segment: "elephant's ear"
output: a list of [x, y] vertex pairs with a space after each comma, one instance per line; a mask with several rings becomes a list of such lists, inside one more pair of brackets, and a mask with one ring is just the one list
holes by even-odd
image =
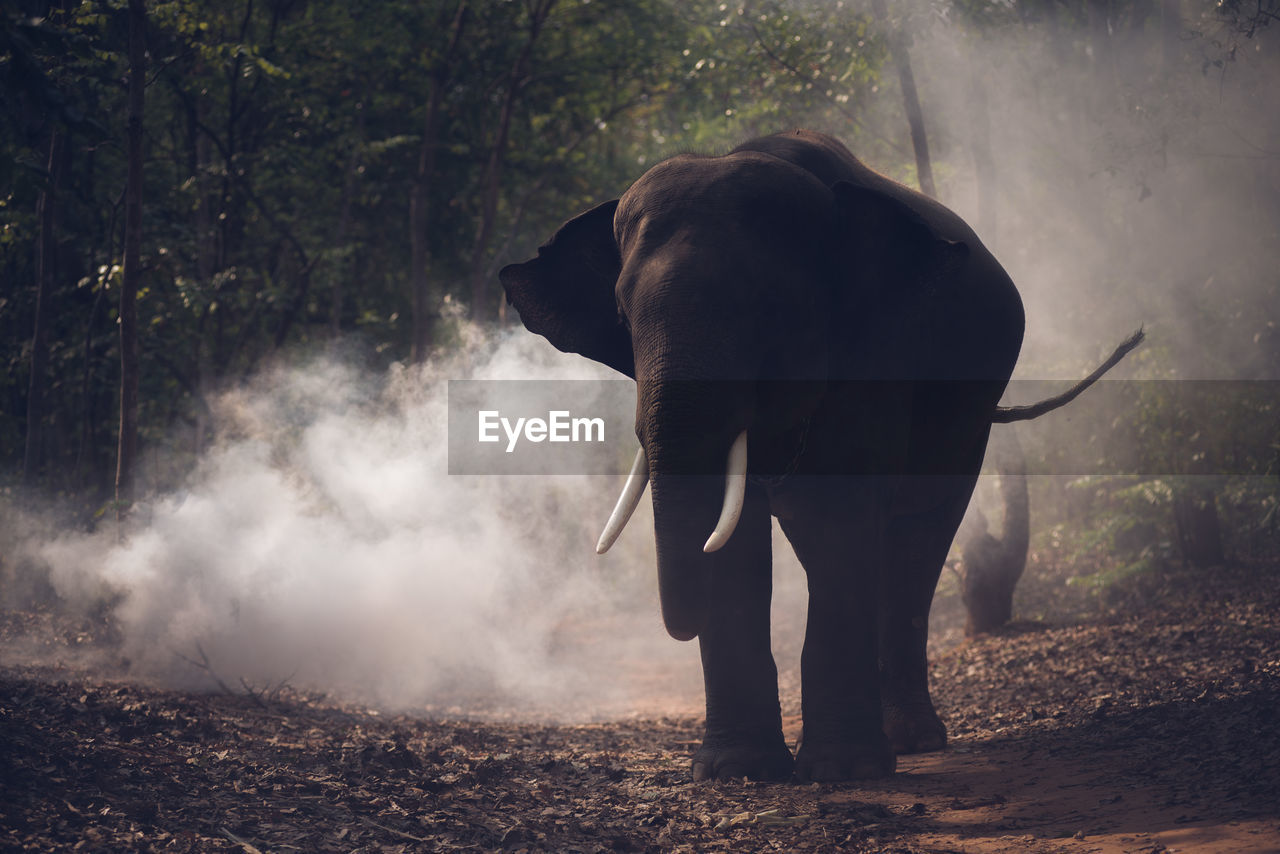
[[498, 273], [510, 304], [516, 308], [525, 327], [543, 336], [560, 351], [580, 354], [634, 377], [634, 364], [630, 334], [622, 324], [616, 303], [615, 288], [621, 265], [619, 252], [613, 234], [613, 217], [619, 201], [615, 200], [599, 205], [564, 224], [532, 260], [505, 267]]
[[965, 242], [949, 240], [940, 234], [915, 210], [902, 201], [881, 191], [841, 181], [833, 186], [839, 231], [838, 238], [845, 243], [851, 253], [848, 263], [867, 281], [858, 283], [863, 296], [873, 295], [867, 289], [897, 288], [907, 284], [926, 288], [958, 269], [970, 256], [970, 248]]

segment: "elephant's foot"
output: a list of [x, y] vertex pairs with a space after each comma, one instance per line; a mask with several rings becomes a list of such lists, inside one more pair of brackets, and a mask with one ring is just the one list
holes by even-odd
[[926, 697], [907, 701], [892, 701], [886, 698], [883, 702], [882, 707], [885, 734], [894, 753], [898, 755], [938, 751], [945, 748], [947, 738], [945, 726], [938, 716], [930, 700]]
[[762, 742], [738, 741], [707, 738], [692, 759], [692, 774], [695, 782], [746, 778], [755, 781], [784, 781], [792, 776], [794, 760], [779, 731], [778, 735]]
[[886, 777], [895, 773], [896, 759], [885, 738], [872, 739], [870, 743], [858, 742], [805, 740], [802, 736], [796, 759], [796, 778], [803, 782], [835, 782]]

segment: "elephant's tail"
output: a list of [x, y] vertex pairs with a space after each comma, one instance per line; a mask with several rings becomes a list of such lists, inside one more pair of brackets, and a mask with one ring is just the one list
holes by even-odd
[[992, 423], [1009, 423], [1034, 419], [1069, 403], [1112, 368], [1144, 339], [1144, 331], [1140, 328], [1118, 346], [1110, 357], [1088, 376], [1063, 393], [1030, 405], [1006, 407], [997, 407], [992, 419]]

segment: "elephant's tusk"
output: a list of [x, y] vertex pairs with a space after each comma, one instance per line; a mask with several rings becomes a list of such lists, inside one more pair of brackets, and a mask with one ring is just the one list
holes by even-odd
[[608, 551], [623, 530], [638, 505], [648, 481], [648, 463], [643, 446], [638, 451], [624, 488], [606, 525], [597, 543], [596, 552], [601, 555]]
[[744, 429], [736, 438], [728, 453], [724, 501], [721, 513], [715, 529], [706, 542], [703, 549], [705, 553], [715, 552], [724, 546], [734, 531], [741, 515], [745, 497], [747, 465], [747, 433]]

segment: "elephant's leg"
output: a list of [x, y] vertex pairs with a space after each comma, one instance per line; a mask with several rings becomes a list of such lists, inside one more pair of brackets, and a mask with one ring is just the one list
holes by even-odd
[[888, 556], [880, 596], [879, 631], [880, 682], [885, 732], [895, 753], [902, 754], [941, 750], [946, 744], [946, 731], [933, 706], [928, 685], [927, 640], [930, 608], [939, 575], [976, 483], [976, 475], [941, 478], [920, 478], [915, 488], [918, 494], [908, 499], [906, 504], [936, 504], [930, 510], [892, 518], [888, 525]]
[[857, 485], [836, 494], [826, 494], [808, 511], [780, 522], [807, 573], [809, 590], [808, 620], [802, 656], [802, 694], [803, 730], [796, 760], [796, 774], [801, 780], [833, 781], [886, 776], [894, 771], [895, 759], [883, 733], [877, 666], [876, 586], [883, 553], [883, 515], [877, 488]]
[[771, 561], [771, 523], [766, 499], [761, 489], [750, 487], [739, 524], [726, 545], [714, 555], [709, 622], [699, 637], [706, 695], [706, 729], [704, 741], [694, 756], [692, 766], [694, 780], [741, 778], [777, 780], [790, 778], [794, 761], [782, 735], [776, 668], [770, 645]]

